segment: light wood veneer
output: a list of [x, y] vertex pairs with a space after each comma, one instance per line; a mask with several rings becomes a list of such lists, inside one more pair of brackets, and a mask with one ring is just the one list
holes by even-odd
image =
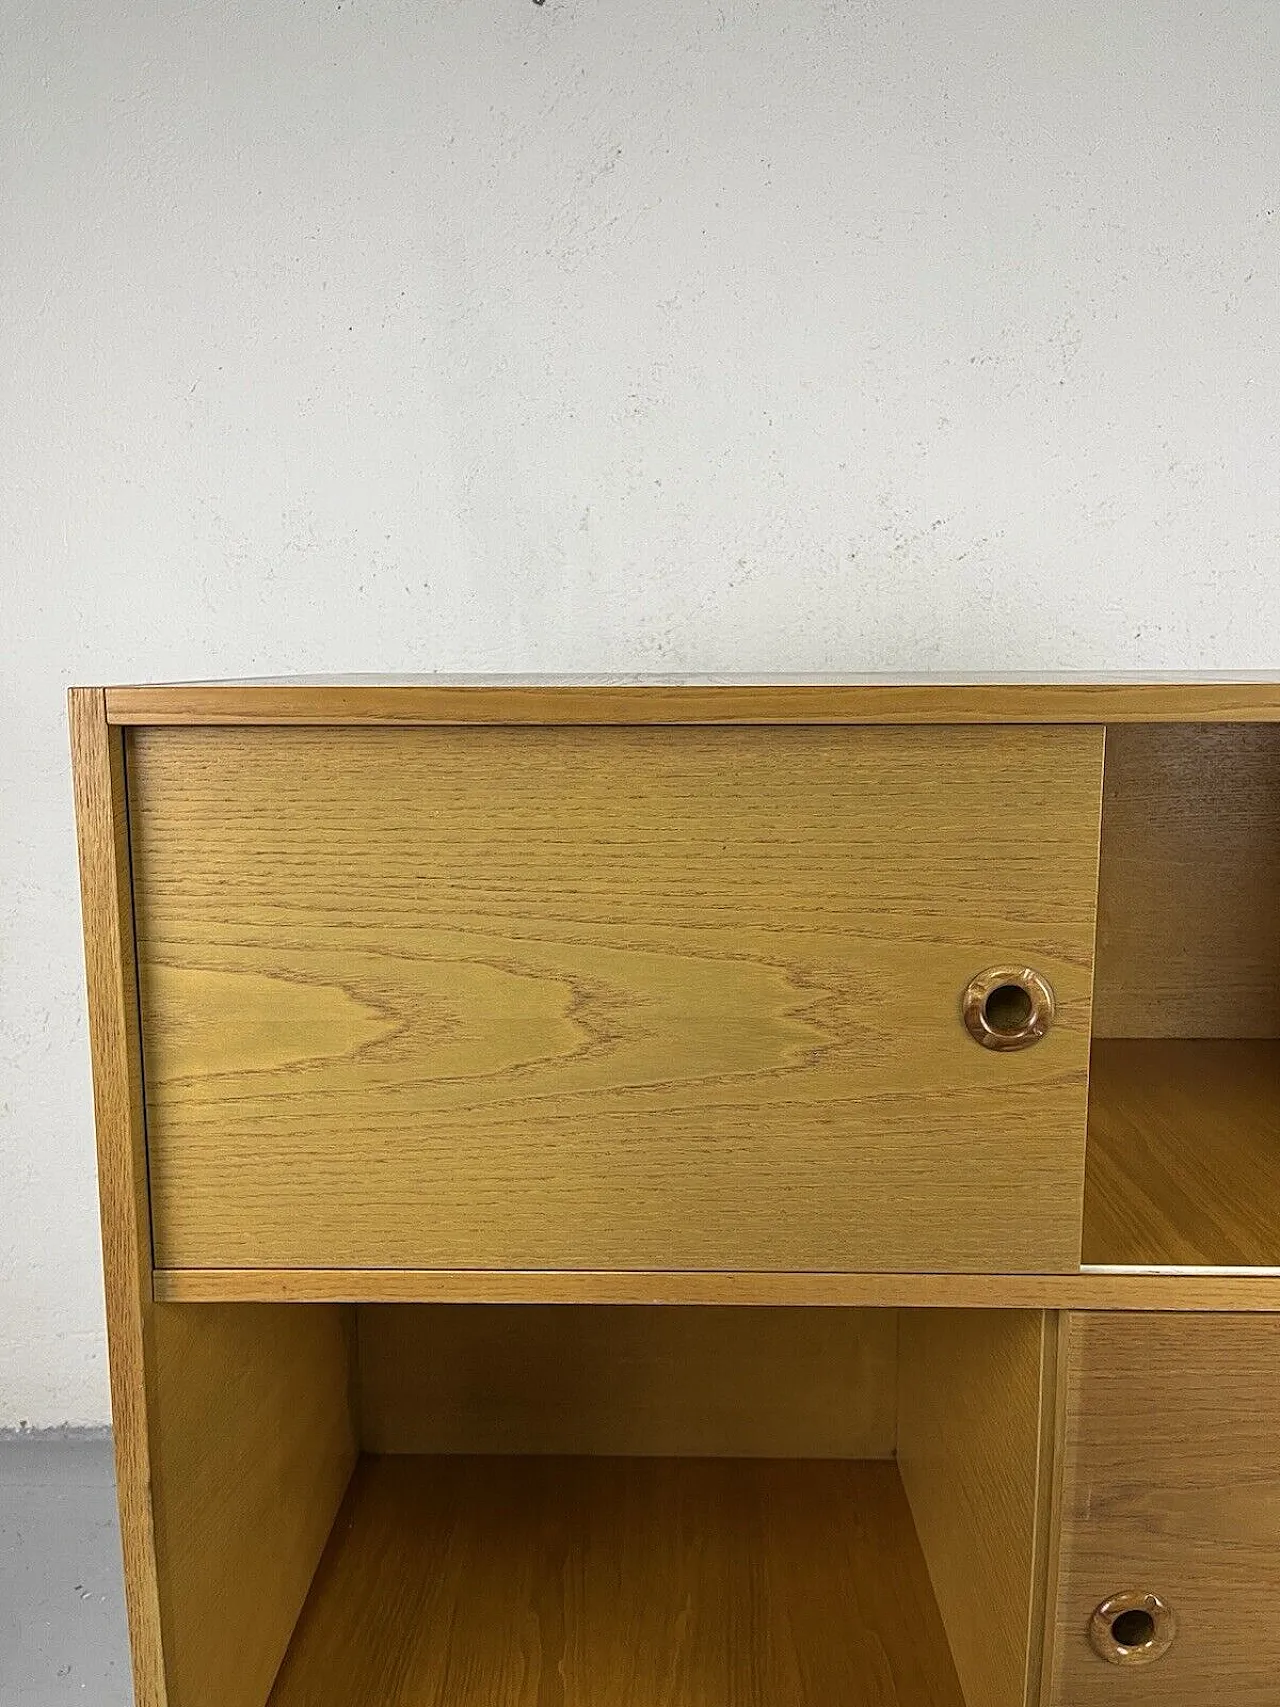
[[[1239, 1707], [1275, 1707], [1280, 1669], [1280, 1630], [1274, 1616], [1280, 1585], [1280, 1318], [1212, 1316], [1102, 1318], [1086, 1315], [1069, 1317], [1061, 1563], [1055, 1611], [1052, 1686], [1046, 1707], [1204, 1707], [1215, 1699]], [[1093, 1607], [1119, 1591], [1153, 1592], [1169, 1602], [1177, 1618], [1178, 1634], [1166, 1656], [1146, 1667], [1110, 1665], [1096, 1655], [1086, 1637]]]
[[[122, 1536], [138, 1707], [1133, 1707], [1275, 1707], [1280, 1655], [1267, 1615], [1280, 1582], [1280, 683], [1240, 677], [1192, 682], [287, 682], [74, 690], [71, 708]], [[976, 973], [1027, 966], [1054, 986], [1049, 1034], [1022, 1051], [979, 1048], [964, 1030], [960, 996]], [[1116, 1595], [1166, 1599], [1178, 1632], [1154, 1665], [1108, 1665], [1089, 1643], [1096, 1607]]]
[[[162, 1267], [1070, 1270], [1078, 1266], [1101, 738], [1095, 729], [472, 730], [140, 730], [129, 743], [130, 798], [154, 1237]], [[1043, 971], [1058, 997], [1054, 1027], [1033, 1049], [1001, 1056], [975, 1046], [957, 1019], [962, 990], [980, 966], [1014, 961]]]
[[756, 1702], [774, 1707], [965, 1707], [896, 1468], [890, 1464], [671, 1460], [374, 1458], [363, 1460], [270, 1703], [275, 1707], [581, 1707], [723, 1707]]
[[1274, 1038], [1280, 1035], [1280, 730], [1273, 725], [1190, 724], [1115, 727], [1108, 733], [1100, 864], [1094, 1033], [1098, 1038]]
[[1280, 1039], [1105, 1040], [1094, 1043], [1083, 1252], [1087, 1264], [1257, 1266], [1280, 1269]]
[[713, 1456], [892, 1459], [897, 1439], [898, 1320], [895, 1311], [630, 1307], [436, 1307], [364, 1306], [359, 1309], [359, 1433], [365, 1449], [375, 1453]]
[[417, 678], [114, 687], [105, 691], [109, 721], [129, 725], [537, 725], [856, 724], [891, 725], [1019, 724], [1280, 721], [1280, 682], [1265, 676], [1238, 675], [1192, 679], [1119, 677], [1096, 682], [1070, 676], [963, 681], [945, 678], [779, 681], [670, 681], [602, 680]]
[[1038, 1694], [1055, 1403], [1057, 1319], [1039, 1312], [944, 1311], [915, 1311], [901, 1319], [897, 1457], [967, 1703], [988, 1707], [1034, 1707]]

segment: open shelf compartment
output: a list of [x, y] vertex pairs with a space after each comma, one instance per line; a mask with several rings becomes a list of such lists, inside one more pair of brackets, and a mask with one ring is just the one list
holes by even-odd
[[153, 1476], [158, 1590], [169, 1702], [191, 1707], [743, 1707], [1030, 1707], [1042, 1647], [1057, 1318], [1037, 1311], [455, 1306], [158, 1305]]
[[1135, 724], [1107, 730], [1082, 1259], [1087, 1268], [1280, 1270], [1280, 933], [1280, 731], [1271, 725]]

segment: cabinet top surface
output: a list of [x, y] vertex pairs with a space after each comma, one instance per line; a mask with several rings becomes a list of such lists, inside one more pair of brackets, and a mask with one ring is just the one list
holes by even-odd
[[101, 691], [108, 721], [123, 724], [510, 724], [933, 723], [1184, 721], [1280, 721], [1280, 674], [1237, 672], [1211, 675], [1131, 674], [776, 676], [688, 675], [460, 675], [304, 677], [106, 687]]

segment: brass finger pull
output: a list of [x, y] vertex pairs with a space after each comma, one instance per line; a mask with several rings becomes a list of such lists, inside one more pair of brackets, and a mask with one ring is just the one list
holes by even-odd
[[1153, 1663], [1167, 1652], [1177, 1635], [1177, 1620], [1172, 1608], [1160, 1596], [1150, 1593], [1124, 1592], [1109, 1597], [1096, 1608], [1090, 1620], [1089, 1631], [1090, 1642], [1101, 1658], [1115, 1665], [1135, 1666]]
[[972, 1037], [984, 1047], [995, 1050], [1012, 1050], [1028, 1047], [1044, 1036], [1053, 1018], [1055, 1005], [1052, 988], [1042, 976], [1029, 967], [1003, 966], [985, 970], [972, 979], [964, 994], [962, 1011], [965, 1024]]

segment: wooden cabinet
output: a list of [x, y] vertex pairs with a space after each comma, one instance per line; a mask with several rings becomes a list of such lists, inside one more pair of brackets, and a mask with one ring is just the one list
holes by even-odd
[[72, 711], [118, 1468], [139, 1707], [894, 1707], [1181, 1707], [1220, 1683], [1246, 1707], [1270, 1702], [1274, 1654], [1238, 1614], [1248, 1594], [1280, 1584], [1275, 1504], [1280, 1223], [1280, 687], [1262, 682], [1001, 685], [417, 683], [76, 689]]

